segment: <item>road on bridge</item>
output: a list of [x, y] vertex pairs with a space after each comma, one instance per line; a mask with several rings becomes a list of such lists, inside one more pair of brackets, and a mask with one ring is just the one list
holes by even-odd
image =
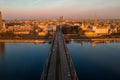
[[62, 33], [59, 27], [57, 27], [57, 30], [53, 38], [53, 39], [51, 47], [49, 54], [49, 55], [45, 64], [43, 72], [41, 78], [41, 80], [77, 80], [77, 76], [73, 65], [72, 61], [68, 52], [68, 49], [67, 49], [65, 41]]

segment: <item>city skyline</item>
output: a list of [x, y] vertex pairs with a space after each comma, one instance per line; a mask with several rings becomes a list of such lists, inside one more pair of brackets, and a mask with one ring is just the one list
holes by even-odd
[[120, 5], [119, 6], [120, 1], [118, 0], [86, 0], [35, 0], [37, 1], [33, 0], [1, 0], [0, 3], [0, 10], [2, 13], [3, 19], [31, 19], [48, 18], [55, 18], [61, 16], [61, 15], [66, 17], [64, 18], [73, 18], [77, 19], [81, 18], [85, 18], [89, 19], [90, 18], [94, 18], [96, 15], [98, 18], [115, 19], [119, 19], [120, 17], [120, 9], [119, 11]]

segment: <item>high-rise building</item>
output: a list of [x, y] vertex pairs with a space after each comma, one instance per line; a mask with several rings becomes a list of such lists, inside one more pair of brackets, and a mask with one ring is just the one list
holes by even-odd
[[63, 16], [60, 16], [60, 22], [63, 22]]
[[63, 17], [64, 16], [60, 16], [59, 22], [60, 26], [61, 30], [62, 29]]
[[98, 25], [97, 15], [96, 17], [95, 15], [94, 24], [95, 26]]
[[2, 28], [2, 14], [0, 10], [0, 31]]

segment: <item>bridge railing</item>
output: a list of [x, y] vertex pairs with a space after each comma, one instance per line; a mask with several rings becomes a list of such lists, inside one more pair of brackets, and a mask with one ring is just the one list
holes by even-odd
[[44, 66], [42, 74], [40, 80], [47, 80], [48, 72], [50, 66], [51, 56], [52, 54], [51, 53], [53, 49], [53, 46], [55, 39], [56, 34], [53, 35], [52, 45], [49, 50], [48, 57]]
[[[63, 42], [62, 42], [65, 50], [65, 54], [67, 59], [67, 62], [69, 67], [70, 73], [68, 73], [68, 77], [71, 77], [72, 80], [78, 80], [76, 72], [74, 66], [72, 62], [72, 60], [69, 54], [68, 49], [66, 45], [64, 37], [60, 30], [59, 29], [60, 35], [61, 37]], [[41, 78], [41, 80], [47, 80], [48, 72], [50, 64], [51, 59], [51, 55], [53, 54], [51, 54], [53, 50], [53, 47], [55, 39], [56, 33], [55, 33], [53, 37], [52, 44], [51, 48], [50, 46], [50, 50], [48, 56], [48, 57], [44, 66], [44, 68]]]
[[67, 60], [67, 62], [69, 66], [71, 76], [72, 80], [78, 80], [75, 68], [74, 67], [72, 60], [69, 54], [67, 46], [63, 35], [61, 31], [61, 37], [63, 38], [63, 42], [65, 51], [66, 55], [65, 53]]

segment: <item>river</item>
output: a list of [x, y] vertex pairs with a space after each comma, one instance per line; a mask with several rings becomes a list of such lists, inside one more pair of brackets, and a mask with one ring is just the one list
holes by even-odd
[[[120, 80], [120, 42], [118, 41], [109, 41], [104, 43], [102, 42], [91, 42], [79, 41], [75, 42], [76, 41], [67, 43], [67, 46], [73, 62], [74, 64], [75, 69], [77, 73], [78, 77], [79, 80]], [[51, 45], [52, 44], [46, 43], [42, 44], [26, 43], [0, 43], [0, 80], [40, 80], [41, 73], [42, 73], [45, 62], [48, 55], [49, 49]]]

